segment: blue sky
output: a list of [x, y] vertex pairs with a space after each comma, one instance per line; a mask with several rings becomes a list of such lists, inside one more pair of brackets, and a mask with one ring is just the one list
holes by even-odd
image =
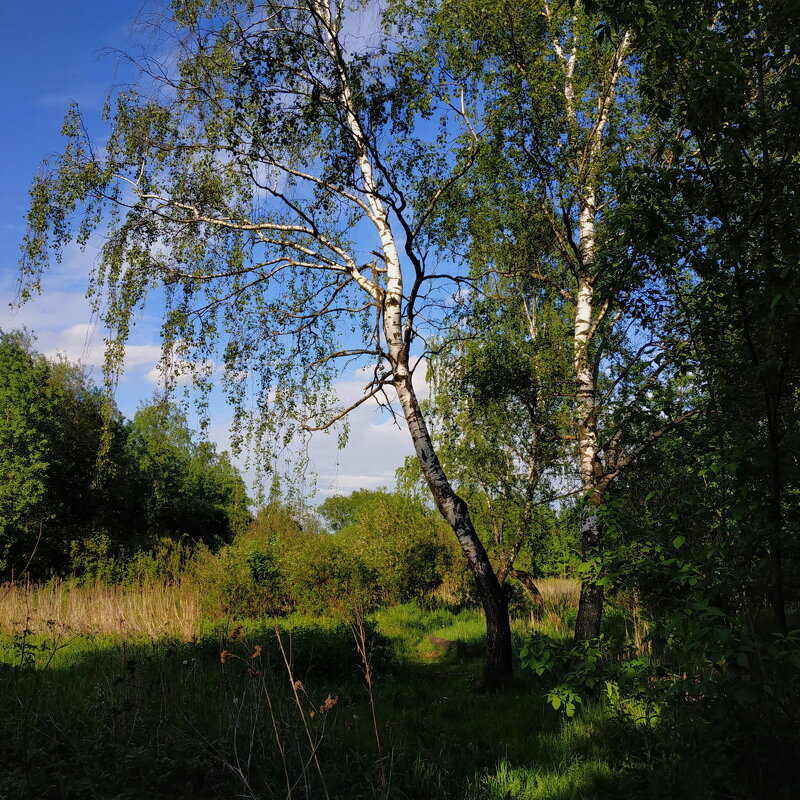
[[[44, 156], [61, 149], [60, 127], [69, 103], [78, 102], [91, 127], [90, 132], [100, 140], [104, 132], [98, 117], [108, 90], [126, 78], [116, 56], [102, 53], [107, 48], [131, 51], [135, 46], [134, 20], [143, 12], [152, 11], [158, 4], [140, 0], [86, 1], [77, 3], [31, 0], [27, 3], [5, 2], [0, 11], [0, 78], [3, 102], [0, 149], [0, 327], [6, 330], [25, 326], [37, 336], [37, 349], [51, 356], [61, 351], [73, 360], [83, 360], [99, 383], [103, 336], [84, 296], [93, 254], [71, 248], [43, 279], [43, 296], [17, 310], [9, 307], [16, 297], [19, 247], [25, 228], [24, 220], [31, 180]], [[364, 404], [353, 417], [350, 443], [345, 451], [337, 452], [334, 436], [316, 436], [309, 451], [317, 478], [317, 498], [332, 493], [393, 484], [395, 468], [412, 449], [406, 430], [397, 428], [390, 419]], [[131, 339], [126, 360], [126, 371], [115, 396], [119, 406], [128, 417], [151, 395], [157, 382], [159, 309], [153, 306], [140, 319]], [[221, 402], [213, 403], [210, 436], [225, 448], [230, 412]], [[339, 388], [343, 400], [356, 395], [364, 379], [352, 374], [343, 376]]]

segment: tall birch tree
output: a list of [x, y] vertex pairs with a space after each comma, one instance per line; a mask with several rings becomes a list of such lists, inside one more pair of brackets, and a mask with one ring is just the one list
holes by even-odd
[[[114, 372], [137, 314], [152, 291], [163, 291], [167, 305], [163, 329], [166, 361], [209, 366], [213, 359], [224, 363], [226, 389], [236, 406], [239, 429], [256, 437], [266, 458], [281, 444], [292, 423], [308, 432], [326, 429], [372, 398], [396, 400], [436, 506], [453, 529], [476, 582], [487, 621], [486, 688], [503, 683], [511, 674], [511, 640], [506, 601], [464, 502], [453, 489], [439, 461], [413, 382], [414, 369], [452, 289], [439, 289], [450, 279], [437, 263], [434, 233], [437, 210], [474, 159], [475, 137], [457, 93], [442, 84], [436, 92], [424, 91], [384, 46], [384, 39], [358, 26], [370, 17], [349, 12], [344, 0], [303, 0], [291, 3], [176, 0], [157, 26], [168, 44], [168, 57], [141, 60], [142, 81], [109, 101], [110, 134], [102, 149], [91, 144], [76, 108], [65, 121], [66, 147], [35, 179], [23, 267], [31, 292], [50, 256], [74, 238], [85, 245], [96, 229], [105, 237], [92, 278], [92, 290], [107, 297], [105, 320], [111, 331], [107, 367]], [[364, 393], [348, 407], [339, 406], [331, 389], [337, 367], [358, 364], [364, 368]], [[210, 369], [195, 371], [196, 383], [207, 386]], [[466, 143], [457, 159], [451, 154], [456, 136]]]
[[[571, 417], [566, 435], [575, 445], [576, 478], [583, 495], [582, 548], [586, 577], [583, 581], [575, 634], [577, 642], [599, 637], [602, 609], [602, 534], [599, 510], [614, 479], [643, 452], [691, 411], [667, 381], [685, 350], [687, 331], [663, 284], [639, 264], [636, 243], [626, 235], [629, 218], [636, 210], [619, 202], [617, 180], [624, 167], [652, 157], [647, 128], [638, 110], [634, 44], [630, 31], [587, 12], [582, 3], [539, 2], [519, 4], [500, 2], [439, 3], [416, 29], [428, 44], [418, 62], [421, 72], [431, 63], [445, 63], [467, 88], [467, 97], [475, 104], [481, 148], [476, 171], [470, 173], [461, 206], [472, 249], [494, 252], [494, 268], [558, 293], [569, 322], [572, 357]], [[408, 25], [424, 11], [418, 6], [403, 6]], [[488, 203], [494, 210], [493, 219], [484, 212]]]

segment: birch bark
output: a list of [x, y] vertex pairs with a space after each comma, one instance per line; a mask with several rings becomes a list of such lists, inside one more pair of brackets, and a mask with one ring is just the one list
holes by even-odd
[[[577, 38], [573, 29], [573, 40], [568, 54], [556, 35], [553, 39], [553, 47], [562, 66], [564, 79], [564, 97], [568, 134], [573, 152], [580, 154], [575, 169], [577, 178], [573, 190], [578, 199], [577, 242], [578, 262], [573, 270], [577, 285], [574, 303], [573, 360], [575, 383], [575, 422], [577, 435], [578, 469], [584, 503], [581, 520], [581, 547], [584, 562], [596, 563], [602, 552], [602, 532], [598, 513], [608, 482], [603, 464], [597, 425], [596, 375], [598, 366], [592, 350], [592, 339], [605, 314], [607, 306], [603, 303], [598, 309], [595, 298], [597, 247], [598, 180], [603, 152], [603, 140], [625, 59], [631, 45], [628, 31], [623, 35], [606, 74], [601, 77], [595, 115], [583, 124], [577, 111], [574, 81], [577, 52]], [[591, 640], [600, 636], [604, 590], [589, 576], [582, 583], [575, 633], [575, 642]], [[577, 145], [582, 132], [584, 139], [582, 148]]]
[[472, 523], [466, 503], [454, 491], [439, 460], [413, 386], [407, 331], [411, 330], [412, 306], [403, 311], [404, 293], [402, 265], [388, 212], [382, 199], [369, 156], [366, 137], [353, 107], [347, 72], [336, 31], [337, 22], [331, 14], [329, 4], [323, 0], [315, 0], [315, 12], [320, 20], [329, 55], [337, 66], [342, 89], [342, 100], [348, 127], [356, 149], [357, 161], [370, 211], [368, 215], [380, 239], [386, 272], [386, 288], [377, 292], [392, 379], [423, 474], [439, 511], [455, 533], [474, 578], [485, 615], [487, 630], [486, 657], [482, 688], [492, 690], [508, 682], [512, 674], [512, 658], [511, 637], [507, 600], [484, 547]]

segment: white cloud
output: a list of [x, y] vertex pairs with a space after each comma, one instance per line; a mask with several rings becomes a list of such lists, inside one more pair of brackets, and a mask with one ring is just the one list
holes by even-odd
[[[124, 363], [126, 368], [130, 368], [157, 363], [161, 359], [162, 349], [161, 344], [148, 344], [146, 345], [127, 345], [125, 349], [125, 356]], [[148, 380], [152, 368], [147, 374]]]
[[[377, 400], [373, 399], [351, 412], [348, 418], [350, 431], [345, 449], [339, 450], [336, 436], [320, 434], [313, 436], [308, 447], [308, 454], [313, 468], [318, 475], [317, 490], [321, 497], [349, 492], [360, 488], [373, 489], [379, 486], [393, 487], [395, 483], [395, 471], [413, 451], [413, 445], [402, 414], [393, 418], [388, 412], [378, 407]], [[345, 380], [336, 384], [340, 399], [345, 402], [344, 395], [351, 390], [354, 382]], [[390, 386], [387, 393], [391, 399], [393, 392]]]
[[[84, 295], [80, 293], [55, 289], [50, 290], [48, 286], [48, 292], [18, 307], [7, 303], [0, 311], [0, 325], [5, 329], [27, 327], [40, 335], [50, 331], [59, 331], [80, 323], [90, 323], [92, 318], [92, 310]], [[13, 298], [13, 294], [9, 292], [4, 295]]]
[[96, 325], [89, 323], [79, 323], [67, 327], [59, 331], [45, 330], [39, 334], [37, 345], [38, 349], [49, 357], [63, 355], [71, 361], [79, 362], [88, 366], [101, 366], [104, 358], [104, 350], [102, 335], [98, 336], [98, 330]]

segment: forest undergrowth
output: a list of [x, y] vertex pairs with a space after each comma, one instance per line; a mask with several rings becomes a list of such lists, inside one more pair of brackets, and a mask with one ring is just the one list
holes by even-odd
[[[63, 582], [3, 588], [0, 621], [0, 735], [0, 797], [31, 798], [279, 798], [433, 798], [469, 800], [653, 797], [789, 797], [797, 779], [788, 754], [772, 746], [768, 758], [753, 741], [744, 761], [737, 731], [747, 720], [732, 721], [727, 739], [711, 729], [720, 722], [710, 713], [672, 707], [648, 714], [646, 698], [613, 690], [607, 680], [585, 691], [577, 709], [565, 713], [547, 669], [536, 669], [550, 643], [553, 652], [568, 652], [577, 596], [577, 582], [545, 578], [539, 583], [544, 603], [532, 613], [519, 613], [513, 623], [517, 668], [514, 685], [490, 695], [478, 691], [485, 624], [477, 611], [430, 598], [339, 618], [294, 614], [278, 619], [210, 619], [201, 615], [197, 587], [190, 582], [135, 587], [77, 586]], [[607, 612], [605, 636], [630, 648], [647, 638], [645, 624], [622, 603]]]

